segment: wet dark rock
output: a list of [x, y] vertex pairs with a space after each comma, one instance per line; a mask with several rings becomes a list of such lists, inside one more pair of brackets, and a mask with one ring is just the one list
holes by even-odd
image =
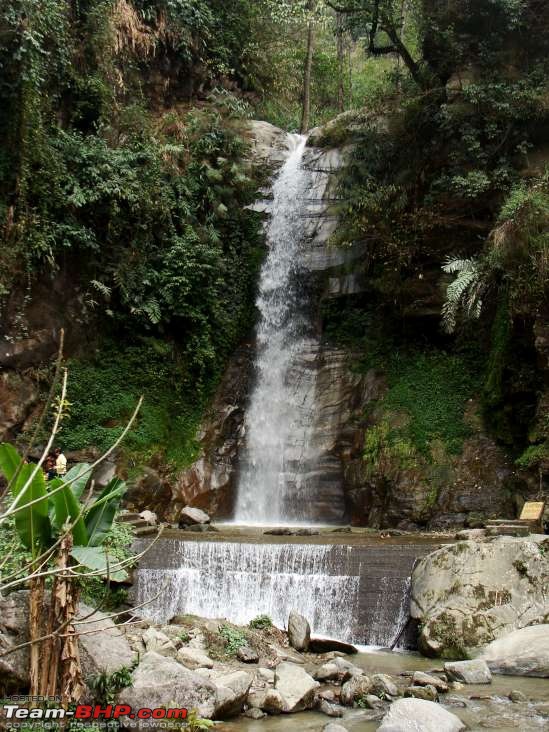
[[314, 637], [310, 639], [309, 648], [309, 652], [314, 653], [325, 653], [333, 651], [343, 653], [349, 655], [355, 654], [359, 651], [354, 645], [335, 640]]

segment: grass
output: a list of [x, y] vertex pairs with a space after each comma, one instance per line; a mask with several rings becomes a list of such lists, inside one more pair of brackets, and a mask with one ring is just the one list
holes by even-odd
[[397, 333], [395, 326], [367, 308], [346, 308], [325, 311], [326, 333], [328, 338], [350, 349], [356, 356], [354, 368], [363, 374], [375, 368], [386, 375], [388, 389], [376, 406], [382, 421], [370, 430], [366, 437], [365, 450], [373, 455], [389, 444], [404, 461], [412, 459], [414, 450], [428, 457], [435, 442], [441, 442], [448, 453], [459, 454], [464, 440], [473, 432], [464, 419], [466, 404], [480, 389], [481, 371], [478, 364], [466, 353], [451, 353], [427, 342], [420, 344], [407, 340]]
[[69, 364], [68, 415], [63, 422], [59, 440], [65, 450], [79, 450], [93, 446], [104, 452], [121, 433], [142, 394], [146, 398], [135, 424], [125, 440], [122, 448], [131, 463], [140, 464], [158, 456], [175, 468], [185, 467], [195, 459], [198, 449], [196, 434], [203, 412], [206, 397], [184, 388], [186, 376], [185, 370], [176, 353], [168, 343], [149, 338], [135, 345], [124, 345], [107, 342], [89, 359], [70, 360]]

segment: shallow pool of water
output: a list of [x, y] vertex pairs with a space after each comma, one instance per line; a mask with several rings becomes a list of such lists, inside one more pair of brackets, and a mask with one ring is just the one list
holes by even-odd
[[[547, 679], [501, 676], [494, 676], [491, 685], [466, 685], [462, 690], [452, 691], [447, 695], [441, 695], [441, 701], [452, 702], [445, 705], [448, 710], [460, 717], [470, 730], [481, 732], [487, 729], [497, 729], [501, 732], [534, 732], [538, 730], [549, 731], [549, 683]], [[224, 732], [320, 732], [329, 721], [339, 722], [350, 732], [373, 732], [379, 727], [379, 721], [369, 721], [365, 718], [370, 712], [350, 709], [340, 721], [315, 712], [305, 712], [300, 714], [271, 717], [256, 721], [241, 717], [218, 727]], [[417, 670], [427, 671], [442, 668], [442, 663], [411, 653], [390, 653], [382, 651], [366, 651], [353, 656], [353, 662], [369, 673], [386, 673], [396, 676]], [[522, 691], [530, 701], [526, 703], [512, 704], [507, 697], [512, 690]], [[546, 703], [546, 709], [535, 708], [541, 703]]]

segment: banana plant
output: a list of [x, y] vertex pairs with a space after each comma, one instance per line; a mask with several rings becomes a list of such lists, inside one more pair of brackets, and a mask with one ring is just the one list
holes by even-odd
[[107, 554], [103, 547], [110, 531], [122, 497], [126, 490], [125, 482], [115, 478], [103, 490], [97, 499], [84, 507], [82, 497], [90, 477], [91, 467], [88, 463], [77, 464], [62, 477], [47, 482], [41, 469], [33, 475], [36, 465], [24, 463], [17, 450], [10, 444], [3, 442], [0, 446], [0, 471], [11, 486], [13, 498], [19, 497], [18, 510], [15, 516], [16, 529], [23, 544], [36, 558], [55, 542], [59, 535], [70, 525], [73, 541], [72, 556], [82, 566], [105, 575], [116, 581], [123, 581], [128, 576], [124, 570], [110, 570], [117, 562], [116, 558]]

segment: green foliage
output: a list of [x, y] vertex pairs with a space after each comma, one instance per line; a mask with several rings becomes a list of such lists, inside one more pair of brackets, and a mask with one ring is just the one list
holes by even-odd
[[247, 639], [245, 633], [241, 630], [233, 626], [227, 625], [225, 624], [220, 627], [219, 634], [225, 641], [225, 653], [230, 656], [234, 656], [238, 650], [238, 649], [247, 644]]
[[[113, 564], [112, 557], [98, 549], [99, 545], [104, 544], [110, 531], [121, 496], [126, 490], [125, 484], [115, 479], [107, 486], [99, 497], [89, 505], [83, 507], [78, 500], [82, 491], [83, 465], [78, 465], [71, 470], [69, 479], [74, 477], [76, 496], [66, 477], [53, 480], [46, 483], [43, 471], [38, 465], [25, 463], [14, 447], [4, 442], [0, 447], [0, 470], [7, 481], [11, 483], [13, 497], [20, 498], [15, 515], [15, 527], [22, 543], [35, 557], [41, 555], [70, 526], [73, 543], [71, 555], [84, 567], [109, 573], [109, 565]], [[123, 580], [128, 576], [124, 570], [112, 572], [113, 579]]]
[[91, 677], [88, 682], [91, 690], [97, 703], [103, 706], [115, 703], [117, 694], [123, 689], [131, 685], [132, 681], [132, 669], [128, 667], [124, 666], [119, 669], [109, 674], [104, 672]]
[[544, 443], [535, 445], [531, 445], [516, 459], [515, 463], [519, 468], [526, 469], [530, 469], [545, 464], [549, 461], [549, 444], [547, 441]]
[[[112, 611], [127, 601], [127, 590], [119, 587], [107, 586], [101, 577], [85, 577], [80, 580], [83, 601], [94, 607], [100, 606], [105, 611]], [[114, 521], [110, 531], [104, 542], [104, 546], [112, 560], [118, 562], [131, 560], [132, 555], [131, 548], [134, 538], [133, 530], [127, 522], [120, 522]]]
[[199, 717], [197, 710], [192, 710], [187, 717], [186, 722], [184, 729], [187, 729], [191, 732], [203, 732], [204, 730], [208, 730], [214, 727], [214, 722], [210, 720]]
[[66, 449], [77, 450], [93, 445], [103, 452], [119, 437], [139, 398], [143, 393], [145, 400], [136, 421], [122, 447], [131, 465], [160, 456], [175, 467], [185, 466], [195, 458], [197, 449], [196, 432], [206, 402], [216, 384], [217, 374], [207, 382], [203, 380], [201, 391], [197, 389], [183, 355], [177, 345], [147, 337], [131, 345], [111, 340], [104, 342], [92, 356], [85, 360], [74, 360], [69, 363], [69, 394], [72, 405], [69, 416], [63, 423], [60, 438]]
[[261, 630], [272, 627], [273, 626], [272, 619], [267, 615], [259, 615], [251, 620], [249, 623], [249, 627], [254, 629]]

